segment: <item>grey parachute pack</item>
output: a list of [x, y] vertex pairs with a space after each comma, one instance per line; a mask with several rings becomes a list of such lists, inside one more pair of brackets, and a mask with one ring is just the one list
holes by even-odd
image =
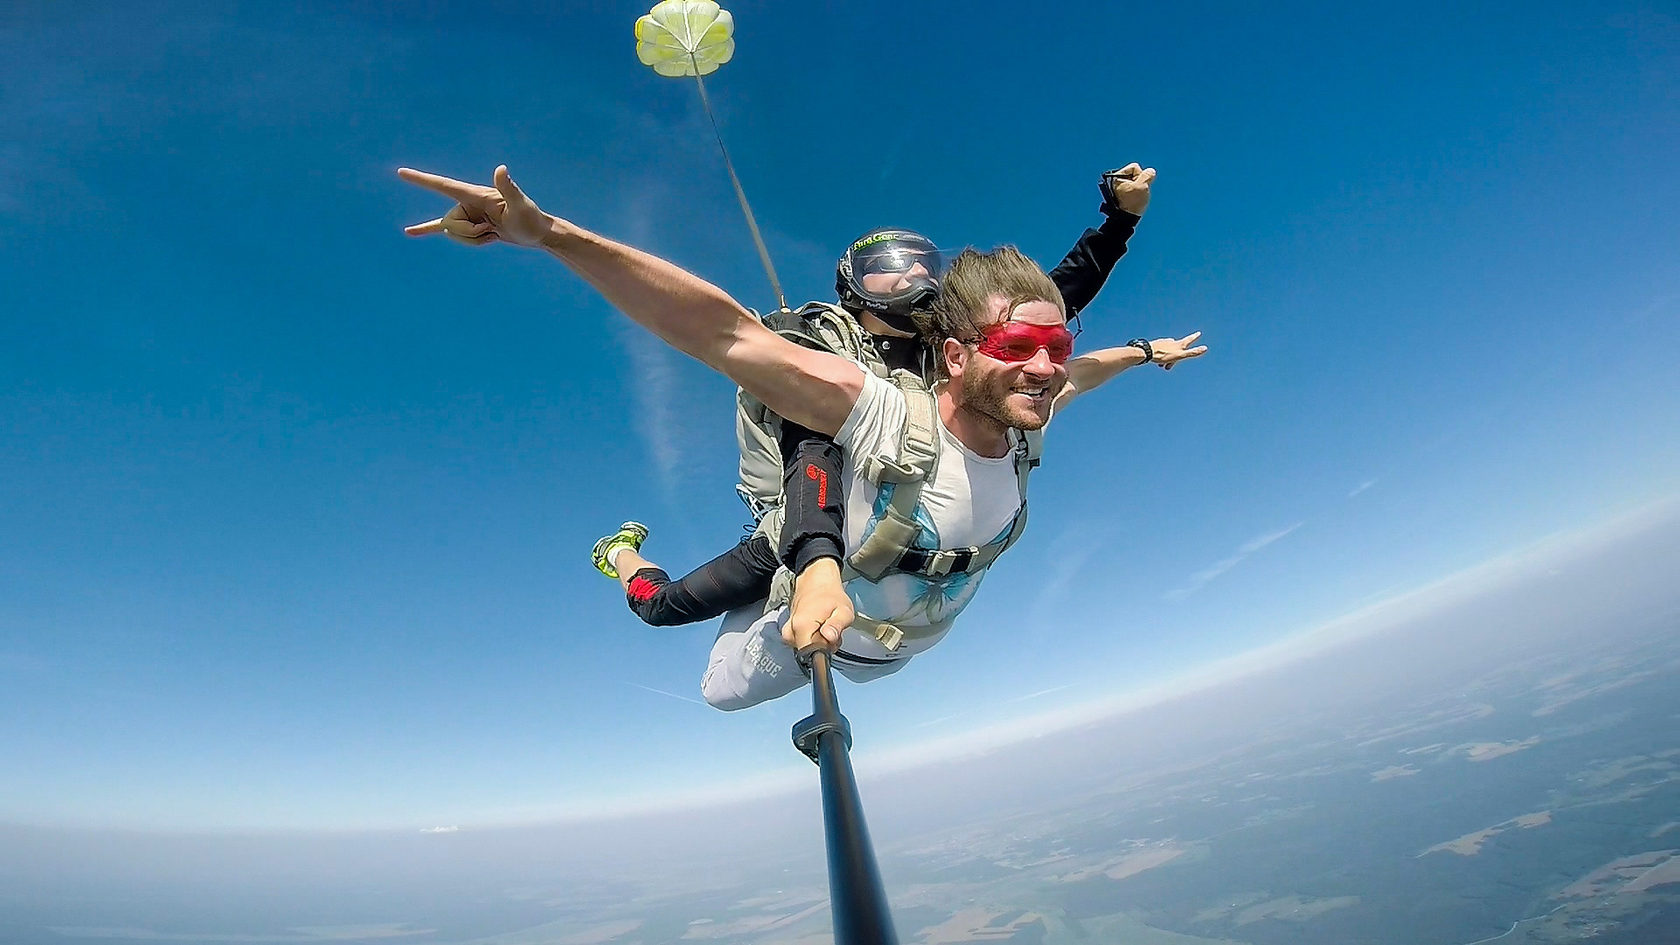
[[[842, 564], [842, 580], [861, 577], [874, 582], [892, 573], [914, 573], [933, 579], [984, 570], [1019, 538], [1027, 522], [1027, 484], [1031, 472], [1040, 462], [1042, 431], [1011, 431], [1020, 506], [1006, 534], [984, 545], [945, 549], [917, 549], [914, 542], [922, 529], [914, 517], [923, 485], [933, 477], [939, 459], [937, 405], [928, 377], [906, 370], [888, 368], [853, 315], [838, 305], [813, 301], [796, 310], [780, 309], [761, 317], [766, 326], [798, 344], [848, 357], [894, 385], [906, 396], [907, 420], [894, 451], [850, 459], [860, 475], [879, 488], [892, 490], [885, 513]], [[781, 419], [749, 393], [738, 390], [736, 427], [740, 458], [740, 482], [735, 489], [757, 520], [756, 532], [779, 548], [783, 516], [783, 462], [779, 444]], [[891, 652], [912, 632], [860, 613], [853, 625], [876, 639]], [[785, 566], [780, 567], [766, 605], [767, 611], [790, 601], [794, 577]]]

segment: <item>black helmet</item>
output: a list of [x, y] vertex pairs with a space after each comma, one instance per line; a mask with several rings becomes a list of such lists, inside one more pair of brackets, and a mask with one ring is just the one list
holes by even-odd
[[[871, 231], [858, 239], [838, 261], [836, 287], [840, 303], [845, 307], [872, 312], [892, 327], [906, 331], [916, 330], [909, 313], [926, 307], [936, 295], [945, 266], [943, 256], [931, 240], [913, 231], [895, 228], [882, 228]], [[864, 287], [864, 277], [875, 274], [910, 273], [919, 263], [924, 272], [912, 276], [893, 289], [872, 291]]]

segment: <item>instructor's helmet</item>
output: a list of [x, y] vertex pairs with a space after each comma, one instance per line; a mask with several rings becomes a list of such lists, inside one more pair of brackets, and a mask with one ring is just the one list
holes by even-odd
[[855, 241], [838, 262], [836, 287], [840, 303], [847, 308], [874, 313], [890, 326], [903, 331], [916, 331], [910, 313], [927, 307], [936, 296], [945, 265], [942, 254], [931, 240], [913, 231], [895, 228], [884, 228], [871, 231]]

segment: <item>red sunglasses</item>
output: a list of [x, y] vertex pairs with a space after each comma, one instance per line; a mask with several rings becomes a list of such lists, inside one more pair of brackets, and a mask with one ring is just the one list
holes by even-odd
[[1013, 321], [1005, 321], [984, 329], [978, 345], [979, 352], [995, 359], [1010, 363], [1020, 363], [1032, 359], [1041, 348], [1045, 351], [1053, 364], [1064, 364], [1072, 354], [1074, 335], [1063, 325], [1034, 325]]

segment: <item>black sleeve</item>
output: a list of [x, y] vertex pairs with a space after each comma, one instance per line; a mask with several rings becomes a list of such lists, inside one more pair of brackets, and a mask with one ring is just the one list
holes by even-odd
[[783, 419], [780, 443], [784, 464], [784, 497], [785, 521], [777, 556], [796, 575], [812, 562], [822, 557], [843, 558], [844, 542], [843, 491], [841, 473], [841, 448], [830, 438]]
[[1061, 292], [1070, 320], [1093, 300], [1126, 250], [1128, 241], [1141, 218], [1123, 210], [1104, 208], [1106, 219], [1098, 228], [1087, 228], [1061, 262], [1049, 274]]

